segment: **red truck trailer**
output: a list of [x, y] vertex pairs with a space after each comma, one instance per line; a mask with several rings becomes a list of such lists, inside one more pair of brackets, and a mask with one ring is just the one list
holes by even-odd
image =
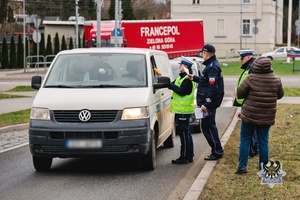
[[[182, 20], [123, 20], [120, 25], [123, 35], [123, 42], [122, 46], [127, 47], [149, 48], [154, 49], [162, 50], [168, 53], [170, 59], [171, 58], [182, 56], [199, 56], [199, 51], [204, 45], [204, 38], [203, 21], [200, 19], [186, 19]], [[114, 46], [111, 42], [112, 32], [115, 27], [115, 21], [101, 21], [101, 47]], [[95, 44], [97, 33], [97, 21], [87, 21], [84, 26], [85, 40], [87, 47], [95, 46]]]

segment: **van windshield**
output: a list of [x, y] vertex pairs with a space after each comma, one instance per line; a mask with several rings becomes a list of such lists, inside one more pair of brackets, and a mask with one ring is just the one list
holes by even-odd
[[47, 78], [44, 87], [71, 88], [86, 88], [90, 87], [93, 88], [98, 87], [102, 88], [131, 87], [147, 87], [146, 64], [145, 55], [141, 54], [103, 53], [77, 53], [75, 54], [62, 54], [55, 60]]

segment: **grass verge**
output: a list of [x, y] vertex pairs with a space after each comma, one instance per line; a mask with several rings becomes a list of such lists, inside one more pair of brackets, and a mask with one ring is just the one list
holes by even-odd
[[28, 96], [16, 95], [6, 94], [0, 93], [0, 99], [4, 99], [15, 98], [23, 98]]
[[300, 172], [299, 168], [300, 158], [299, 154], [300, 150], [300, 142], [299, 138], [300, 128], [300, 109], [299, 105], [289, 104], [278, 104], [276, 119], [276, 123], [270, 128], [269, 148], [270, 152], [269, 159], [278, 160], [283, 164], [283, 171], [287, 172], [283, 179], [283, 184], [278, 186], [278, 184], [271, 188], [267, 185], [261, 185], [261, 178], [256, 174], [258, 170], [258, 156], [248, 160], [248, 173], [243, 175], [236, 175], [234, 173], [238, 165], [238, 158], [240, 126], [240, 121], [237, 123], [235, 128], [224, 148], [225, 154], [223, 158], [217, 161], [217, 163], [204, 188], [198, 200], [219, 199], [282, 199], [286, 200], [295, 199], [300, 199], [300, 192], [299, 188], [300, 182]]
[[0, 127], [25, 123], [28, 123], [30, 119], [30, 113], [31, 109], [27, 109], [23, 110], [9, 113], [0, 114]]
[[33, 91], [37, 91], [30, 86], [16, 86], [16, 87], [6, 91], [7, 92], [20, 92]]
[[[300, 71], [293, 71], [293, 63], [286, 63], [286, 61], [280, 60], [272, 60], [272, 67], [274, 71], [275, 74], [279, 76], [300, 76]], [[222, 66], [224, 62], [220, 62], [222, 69], [223, 75], [226, 76], [240, 76], [243, 70], [239, 67], [241, 67], [241, 62], [237, 61], [238, 62], [230, 62], [226, 63], [226, 66]], [[296, 61], [295, 65], [299, 65], [300, 61]]]

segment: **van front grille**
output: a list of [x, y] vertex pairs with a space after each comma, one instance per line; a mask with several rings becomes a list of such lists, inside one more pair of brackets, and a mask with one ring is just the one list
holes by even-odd
[[[91, 118], [86, 122], [85, 123], [91, 122], [95, 123], [96, 122], [110, 122], [114, 121], [117, 115], [118, 111], [116, 110], [92, 110], [90, 111], [91, 115]], [[82, 122], [79, 118], [79, 113], [82, 111], [80, 110], [55, 110], [54, 112], [53, 110], [55, 120], [58, 122], [71, 122], [75, 123], [78, 122]]]

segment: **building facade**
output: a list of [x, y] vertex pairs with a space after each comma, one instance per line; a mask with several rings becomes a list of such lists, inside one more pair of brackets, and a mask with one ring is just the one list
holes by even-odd
[[218, 56], [232, 56], [232, 54], [237, 54], [237, 50], [242, 49], [254, 49], [256, 54], [260, 54], [264, 52], [272, 50], [276, 45], [282, 43], [283, 25], [283, 0], [273, 1], [275, 0], [171, 0], [171, 19], [191, 19], [198, 18], [202, 19], [204, 23], [205, 43], [210, 43], [214, 45], [218, 51]]

